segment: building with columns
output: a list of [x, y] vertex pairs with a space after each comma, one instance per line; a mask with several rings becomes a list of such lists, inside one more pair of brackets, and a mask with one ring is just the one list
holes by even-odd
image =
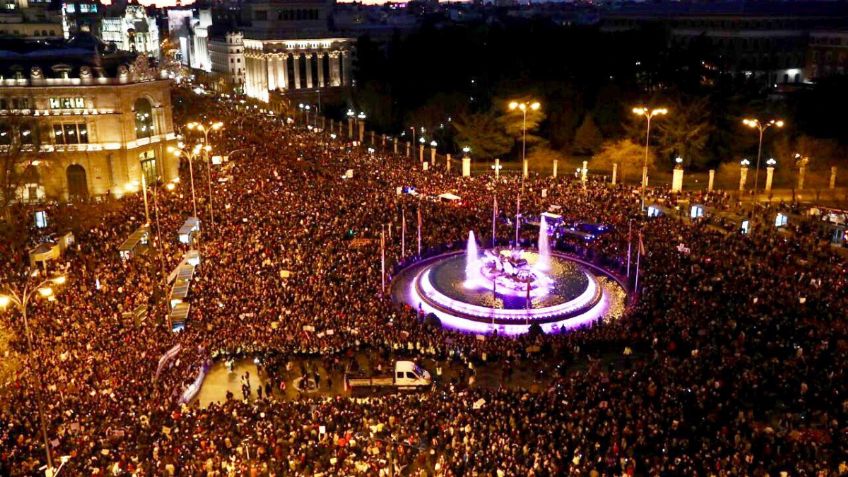
[[269, 40], [244, 39], [245, 74], [245, 95], [268, 102], [270, 93], [275, 91], [291, 93], [321, 89], [347, 87], [351, 85], [351, 68], [352, 40], [344, 38], [323, 38], [325, 39]]
[[354, 40], [350, 38], [336, 37], [330, 33], [328, 23], [333, 1], [323, 0], [252, 0], [242, 11], [242, 22], [244, 30], [245, 81], [244, 93], [267, 103], [275, 92], [291, 96], [318, 90], [330, 90], [348, 87], [352, 84], [351, 66]]
[[178, 177], [178, 160], [166, 153], [167, 145], [177, 143], [171, 113], [170, 81], [150, 67], [146, 56], [119, 51], [86, 32], [80, 32], [72, 39], [59, 45], [13, 43], [0, 46], [0, 156], [9, 169], [0, 172], [0, 200], [15, 199], [26, 202], [49, 200], [81, 200], [109, 194], [116, 196], [138, 191], [143, 182], [168, 181]]

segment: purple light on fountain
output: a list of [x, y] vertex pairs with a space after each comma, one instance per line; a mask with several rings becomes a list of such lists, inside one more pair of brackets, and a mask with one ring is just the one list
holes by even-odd
[[466, 250], [466, 256], [465, 273], [466, 281], [472, 280], [475, 276], [479, 275], [478, 269], [480, 265], [479, 262], [479, 255], [478, 246], [476, 242], [475, 236], [473, 231], [469, 231], [468, 240]]
[[548, 229], [544, 215], [542, 215], [540, 221], [538, 245], [538, 259], [534, 268], [539, 271], [546, 272], [550, 270], [551, 266], [551, 260], [550, 256], [551, 254], [548, 233]]

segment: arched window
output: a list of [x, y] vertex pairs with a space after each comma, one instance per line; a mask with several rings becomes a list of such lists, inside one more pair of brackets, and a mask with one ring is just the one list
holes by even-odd
[[134, 105], [136, 132], [136, 138], [145, 138], [153, 136], [155, 132], [154, 130], [152, 105], [148, 99], [144, 98], [139, 98]]

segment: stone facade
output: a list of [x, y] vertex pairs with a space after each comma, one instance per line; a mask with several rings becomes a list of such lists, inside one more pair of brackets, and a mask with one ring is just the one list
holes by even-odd
[[269, 92], [276, 91], [292, 93], [301, 90], [305, 91], [328, 88], [349, 87], [352, 83], [351, 69], [352, 63], [352, 40], [344, 38], [329, 38], [310, 40], [261, 40], [245, 39], [245, 95], [267, 102], [269, 98]]
[[[88, 66], [85, 62], [93, 59], [69, 58], [60, 51], [55, 53], [66, 61], [50, 68], [33, 64], [23, 71], [0, 78], [0, 158], [15, 168], [14, 190], [18, 200], [28, 202], [44, 200], [80, 200], [108, 194], [118, 196], [141, 189], [143, 173], [148, 184], [156, 180], [170, 181], [178, 177], [178, 159], [167, 153], [167, 146], [177, 142], [171, 112], [170, 81], [146, 66], [146, 62], [125, 54], [109, 54], [97, 59], [98, 66]], [[19, 70], [21, 65], [16, 63], [11, 69]], [[36, 58], [48, 56], [42, 51]]]

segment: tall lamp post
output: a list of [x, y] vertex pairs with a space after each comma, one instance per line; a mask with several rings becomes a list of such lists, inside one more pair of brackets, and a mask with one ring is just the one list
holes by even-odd
[[636, 115], [645, 117], [647, 121], [646, 132], [645, 150], [642, 175], [641, 194], [642, 208], [644, 208], [644, 196], [647, 185], [648, 173], [648, 163], [651, 121], [653, 117], [666, 115], [669, 111], [665, 108], [655, 108], [651, 109], [646, 107], [636, 107], [631, 111]]
[[298, 108], [302, 110], [305, 117], [305, 125], [308, 126], [309, 124], [309, 111], [311, 110], [311, 106], [307, 104], [300, 103], [299, 105], [298, 103]]
[[758, 150], [755, 172], [755, 182], [753, 192], [755, 196], [758, 192], [758, 178], [761, 159], [763, 139], [765, 131], [769, 128], [773, 126], [781, 129], [785, 124], [783, 120], [772, 119], [766, 122], [763, 122], [758, 119], [747, 119], [747, 118], [743, 120], [743, 124], [748, 127], [757, 130], [759, 135]]
[[209, 206], [210, 220], [210, 226], [214, 226], [214, 214], [212, 188], [212, 184], [211, 180], [212, 172], [210, 158], [211, 145], [209, 143], [209, 133], [219, 131], [223, 128], [223, 123], [219, 121], [205, 125], [201, 123], [193, 122], [188, 124], [187, 126], [190, 131], [198, 131], [204, 135], [204, 145], [202, 149], [205, 160], [207, 166], [208, 180]]
[[193, 172], [193, 161], [196, 160], [203, 146], [199, 144], [194, 145], [191, 149], [185, 149], [186, 145], [184, 143], [180, 142], [177, 147], [168, 146], [168, 151], [178, 157], [182, 157], [187, 159], [189, 164], [191, 187], [193, 210], [194, 217], [198, 217], [197, 211]]
[[522, 112], [522, 163], [526, 162], [526, 118], [528, 110], [536, 111], [540, 109], [540, 103], [536, 101], [530, 103], [526, 102], [519, 102], [513, 101], [509, 103], [509, 108], [512, 112], [517, 109]]
[[[6, 308], [10, 305], [14, 306], [22, 316], [27, 345], [28, 357], [32, 361], [33, 355], [33, 347], [31, 330], [28, 325], [28, 308], [33, 298], [39, 297], [49, 299], [55, 294], [51, 285], [61, 285], [65, 283], [67, 278], [63, 275], [48, 277], [33, 285], [27, 282], [20, 289], [7, 284], [4, 293], [0, 295], [0, 308]], [[36, 398], [42, 437], [43, 439], [47, 462], [46, 473], [48, 477], [55, 475], [52, 458], [47, 430], [43, 401], [43, 381], [40, 373], [31, 369], [36, 381]], [[35, 272], [27, 278], [37, 278], [37, 272]], [[67, 460], [63, 457], [62, 464]]]

